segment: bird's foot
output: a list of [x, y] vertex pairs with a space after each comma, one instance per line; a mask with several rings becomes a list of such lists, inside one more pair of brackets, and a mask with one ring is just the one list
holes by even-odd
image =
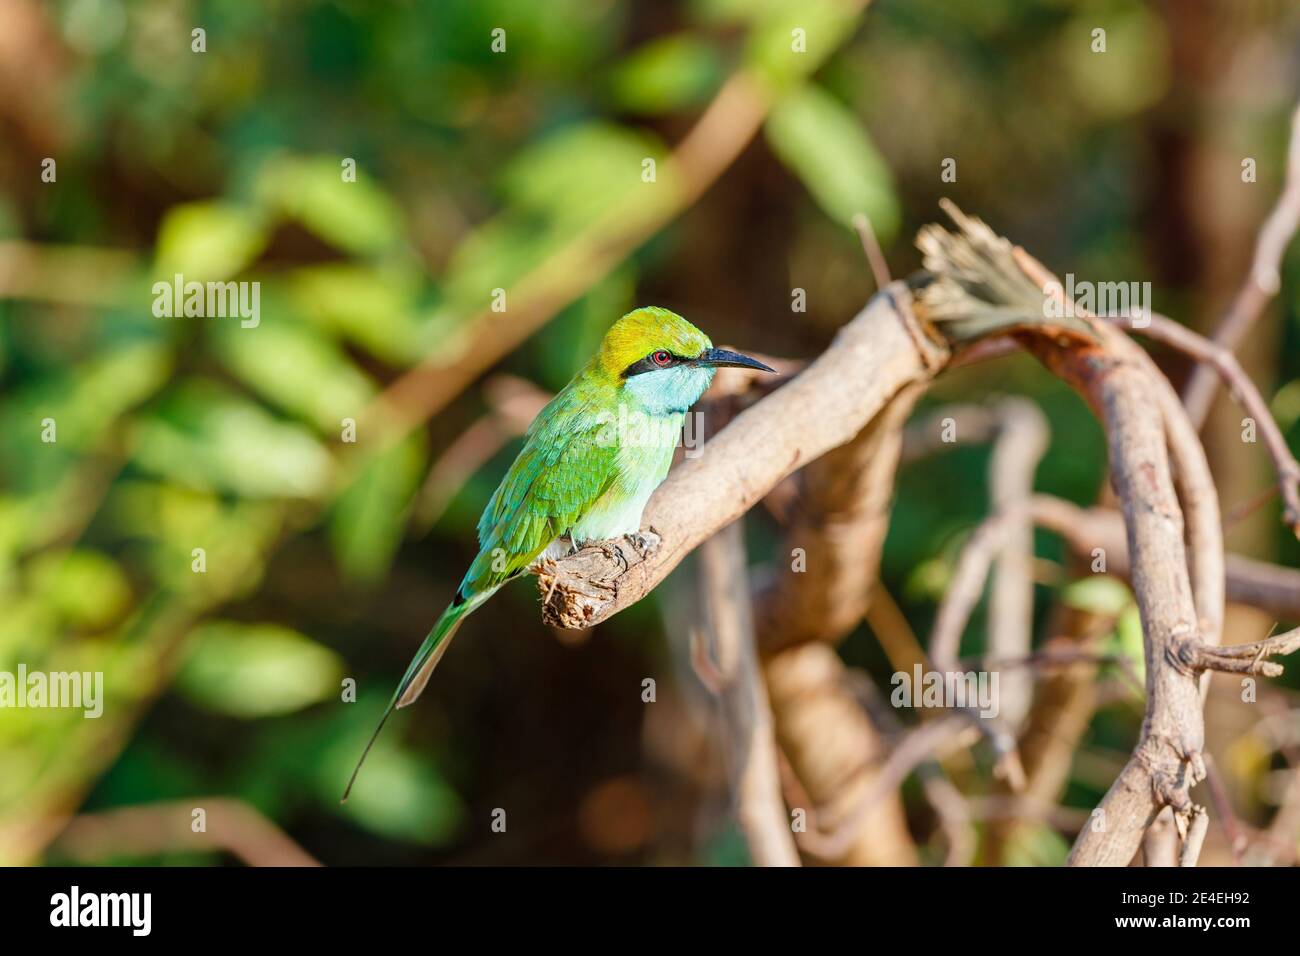
[[643, 559], [647, 557], [659, 549], [662, 539], [658, 534], [650, 530], [643, 530], [625, 536]]

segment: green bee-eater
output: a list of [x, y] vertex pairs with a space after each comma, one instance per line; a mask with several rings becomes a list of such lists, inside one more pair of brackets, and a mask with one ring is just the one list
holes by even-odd
[[688, 410], [710, 386], [716, 366], [730, 366], [775, 371], [753, 358], [712, 347], [711, 339], [682, 317], [663, 308], [645, 307], [629, 313], [611, 325], [594, 357], [542, 410], [527, 431], [524, 446], [492, 496], [478, 523], [480, 550], [450, 603], [424, 640], [398, 686], [348, 783], [345, 801], [364, 759], [392, 711], [417, 700], [463, 619], [510, 580], [522, 574], [544, 553], [560, 555], [589, 542], [639, 534], [642, 512], [653, 491], [666, 477]]

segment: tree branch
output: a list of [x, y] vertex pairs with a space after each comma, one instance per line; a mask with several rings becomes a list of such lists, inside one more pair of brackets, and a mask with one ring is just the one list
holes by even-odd
[[[1281, 287], [1280, 269], [1285, 251], [1300, 225], [1300, 107], [1293, 114], [1285, 187], [1275, 206], [1260, 231], [1250, 272], [1237, 295], [1230, 309], [1223, 317], [1213, 335], [1214, 344], [1232, 353]], [[1184, 403], [1190, 420], [1197, 429], [1203, 425], [1217, 392], [1218, 380], [1211, 369], [1201, 366], [1195, 369], [1184, 390]]]
[[730, 760], [737, 816], [755, 863], [760, 866], [798, 866], [800, 862], [782, 796], [771, 710], [757, 655], [745, 561], [742, 520], [737, 520], [704, 543], [699, 554], [705, 617], [712, 635], [720, 697], [730, 745]]
[[[1078, 318], [1086, 341], [1071, 341], [1066, 335], [1046, 335], [1042, 324], [1027, 327], [1018, 337], [1047, 367], [1078, 390], [1098, 414], [1107, 436], [1111, 474], [1125, 518], [1134, 588], [1143, 624], [1147, 661], [1147, 713], [1134, 754], [1097, 809], [1102, 826], [1083, 829], [1069, 858], [1074, 865], [1125, 865], [1134, 857], [1145, 831], [1163, 805], [1174, 808], [1182, 833], [1191, 810], [1189, 787], [1204, 776], [1201, 700], [1195, 672], [1173, 665], [1171, 654], [1179, 640], [1197, 633], [1199, 615], [1192, 588], [1182, 513], [1174, 488], [1166, 442], [1174, 427], [1155, 371], [1118, 343], [1136, 348], [1112, 328], [1089, 321], [1076, 310], [1064, 310], [1064, 316]], [[1032, 260], [979, 222], [948, 209], [963, 231], [956, 237], [929, 226], [921, 238], [927, 268], [940, 277], [934, 299], [926, 288], [917, 309], [924, 314], [931, 302], [944, 313], [975, 313], [981, 304], [991, 315], [1009, 309], [1047, 316], [1046, 288], [1040, 277], [1025, 289], [1025, 263]], [[1190, 457], [1179, 464], [1185, 468], [1195, 463]], [[1154, 407], [1162, 410], [1160, 417], [1149, 414]]]
[[1132, 318], [1124, 317], [1112, 320], [1154, 340], [1167, 344], [1209, 367], [1227, 384], [1232, 395], [1256, 423], [1277, 475], [1278, 488], [1284, 507], [1284, 521], [1294, 534], [1300, 537], [1300, 464], [1292, 453], [1265, 400], [1231, 351], [1163, 315], [1150, 314], [1149, 326], [1135, 327]]

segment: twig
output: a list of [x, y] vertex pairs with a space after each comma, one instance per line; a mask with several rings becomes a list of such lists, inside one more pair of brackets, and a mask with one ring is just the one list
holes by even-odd
[[926, 664], [926, 654], [903, 611], [884, 583], [877, 581], [866, 615], [866, 622], [884, 651], [895, 672], [910, 672], [916, 663]]
[[849, 849], [859, 829], [876, 808], [879, 802], [893, 792], [922, 762], [951, 748], [960, 746], [971, 737], [971, 725], [963, 718], [954, 716], [925, 723], [905, 735], [893, 749], [870, 788], [857, 800], [852, 810], [829, 833], [817, 829], [815, 818], [810, 814], [811, 826], [807, 832], [798, 835], [799, 844], [806, 851], [824, 860], [838, 860]]
[[[852, 815], [854, 822], [838, 843], [817, 853], [825, 862], [848, 866], [915, 865], [917, 858], [896, 782], [881, 782], [888, 748], [859, 700], [842, 659], [827, 642], [815, 641], [787, 648], [765, 660], [764, 667], [781, 745], [810, 802], [799, 806], [806, 811], [808, 830], [817, 831], [823, 826], [835, 829]], [[805, 833], [795, 834], [803, 847]], [[863, 800], [870, 800], [870, 806], [862, 811]]]
[[1178, 867], [1196, 867], [1208, 829], [1209, 818], [1206, 809], [1200, 806], [1194, 806], [1187, 833], [1178, 858]]
[[[904, 425], [928, 381], [928, 377], [899, 389], [880, 413], [850, 441], [820, 457], [798, 474], [798, 493], [780, 551], [782, 557], [772, 581], [758, 597], [756, 618], [761, 649], [768, 655], [791, 645], [814, 640], [838, 641], [860, 623], [872, 597], [889, 520]], [[795, 563], [796, 552], [803, 560]]]
[[[945, 438], [964, 443], [995, 439], [989, 467], [989, 486], [993, 512], [1005, 511], [1032, 495], [1035, 470], [1048, 445], [1047, 421], [1038, 407], [1023, 399], [1011, 396], [991, 406], [971, 405], [944, 406], [930, 413], [926, 419], [907, 428], [903, 455], [908, 461], [946, 446]], [[1006, 519], [1013, 527], [999, 528], [992, 558], [996, 563], [988, 614], [989, 653], [1007, 657], [1027, 654], [1032, 640], [1033, 600], [1033, 562], [1032, 529], [1027, 516]], [[1015, 674], [1001, 688], [1002, 712], [1007, 725], [1015, 727], [1028, 710], [1032, 685], [1027, 675]], [[939, 635], [944, 653], [955, 653], [952, 634]], [[978, 588], [982, 590], [986, 568], [981, 572]], [[968, 617], [974, 603], [960, 611]], [[943, 426], [950, 421], [954, 427], [951, 432]]]
[[[82, 863], [102, 863], [113, 857], [152, 856], [168, 852], [203, 850], [226, 850], [250, 866], [300, 867], [320, 864], [268, 818], [246, 802], [232, 798], [209, 796], [108, 810], [74, 817], [56, 841], [58, 851]], [[193, 830], [194, 812], [199, 807], [206, 812], [205, 830]]]
[[[1097, 412], [1107, 436], [1112, 479], [1125, 516], [1135, 594], [1142, 619], [1147, 653], [1147, 713], [1135, 752], [1099, 806], [1105, 826], [1083, 830], [1070, 856], [1075, 865], [1125, 865], [1133, 858], [1146, 829], [1162, 806], [1169, 805], [1181, 816], [1192, 811], [1187, 789], [1203, 776], [1203, 720], [1199, 687], [1192, 671], [1172, 666], [1167, 655], [1179, 640], [1196, 633], [1199, 617], [1191, 583], [1182, 514], [1175, 492], [1165, 440], [1174, 437], [1169, 412], [1153, 369], [1119, 347], [1117, 340], [1135, 349], [1122, 335], [1105, 336], [1106, 327], [1082, 318], [1054, 329], [1027, 319], [1044, 311], [1043, 284], [1035, 281], [1033, 293], [1024, 289], [1026, 256], [977, 220], [954, 213], [963, 234], [949, 238], [933, 227], [924, 233], [926, 268], [939, 275], [935, 306], [945, 314], [970, 314], [982, 306], [993, 314], [1008, 307], [1027, 316], [1021, 340], [1046, 366], [1078, 390]], [[931, 303], [929, 287], [922, 296], [921, 312]], [[955, 273], [961, 280], [942, 278]], [[1208, 563], [1199, 563], [1203, 575]]]
[[[910, 463], [957, 446], [991, 441], [997, 434], [999, 419], [995, 406], [989, 404], [958, 403], [941, 406], [910, 422], [905, 429], [902, 456], [902, 463]], [[951, 421], [951, 430], [945, 427]], [[969, 349], [959, 354], [969, 354]], [[950, 436], [952, 441], [944, 440]]]
[[[1031, 484], [1033, 469], [1047, 442], [1045, 419], [1035, 405], [1013, 397], [993, 405], [970, 404], [943, 406], [929, 413], [926, 418], [907, 426], [902, 459], [909, 461], [948, 447], [939, 436], [950, 436], [954, 443], [982, 442], [999, 435], [990, 469], [990, 486], [1004, 489], [995, 495], [994, 512], [1018, 509], [1007, 521], [1028, 527], [1037, 517]], [[983, 662], [979, 668], [1000, 670], [1020, 666], [1038, 666], [1053, 663], [1049, 655], [1027, 655], [1031, 606], [1021, 607], [1015, 617], [1025, 622], [1018, 629], [1007, 613], [994, 611], [999, 591], [995, 580], [990, 609], [988, 653], [1003, 658], [996, 663]], [[1019, 675], [1003, 675], [1002, 712], [1013, 726], [1019, 719], [1014, 709], [1007, 713], [1016, 696], [1007, 692], [1007, 679], [1017, 679]], [[998, 533], [999, 540], [1005, 536], [998, 561], [1003, 561], [1015, 532], [1008, 528]], [[1117, 658], [1127, 677], [1136, 682], [1139, 693], [1142, 685], [1126, 658]], [[999, 635], [1014, 634], [1020, 629], [1023, 637], [1000, 648], [996, 642]], [[1099, 660], [1098, 656], [1077, 652], [1067, 658], [1073, 663]], [[1115, 514], [1117, 538], [1122, 546], [1123, 531], [1119, 516]], [[1026, 709], [1029, 702], [1028, 680], [1022, 695]], [[1024, 571], [1024, 583], [1032, 585], [1032, 575]], [[1028, 546], [1021, 543], [1022, 555], [1030, 555]], [[950, 433], [943, 430], [946, 422], [955, 426]], [[945, 643], [951, 643], [951, 635], [944, 636]]]
[[413, 520], [417, 527], [425, 529], [432, 527], [470, 477], [512, 438], [522, 435], [549, 399], [550, 395], [525, 380], [503, 375], [489, 380], [484, 387], [484, 393], [492, 407], [491, 411], [477, 420], [447, 447], [430, 468], [426, 480], [415, 499]]
[[[1033, 575], [1033, 526], [1027, 517], [1012, 519], [994, 566], [987, 619], [988, 651], [991, 655], [1010, 656], [1027, 654], [1032, 646], [1034, 582]], [[1049, 438], [1046, 418], [1036, 405], [1021, 398], [1006, 398], [997, 405], [999, 428], [988, 468], [991, 508], [997, 513], [1032, 495], [1037, 466], [1048, 448]], [[1000, 716], [1010, 728], [1018, 727], [1031, 706], [1032, 675], [1021, 673], [1003, 676]]]
[[1144, 862], [1147, 867], [1174, 867], [1178, 865], [1180, 839], [1172, 807], [1166, 806], [1159, 811], [1144, 835], [1142, 843]]
[[1020, 658], [1000, 659], [983, 658], [962, 662], [963, 666], [978, 670], [1003, 671], [1026, 668], [1043, 672], [1056, 669], [1084, 666], [1094, 670], [1101, 665], [1113, 666], [1118, 668], [1138, 694], [1143, 693], [1143, 685], [1130, 659], [1126, 655], [1097, 653], [1084, 649], [1047, 647]]
[[776, 744], [767, 692], [758, 665], [745, 563], [742, 523], [737, 520], [701, 546], [700, 565], [705, 614], [713, 637], [717, 668], [721, 676], [720, 696], [729, 742], [737, 816], [755, 863], [761, 866], [799, 866], [799, 858], [781, 794]]
[[941, 830], [945, 836], [948, 846], [944, 867], [968, 867], [975, 856], [979, 839], [972, 823], [972, 812], [969, 803], [962, 793], [934, 766], [923, 763], [917, 770], [922, 779], [923, 792], [938, 818]]
[[1235, 813], [1221, 773], [1211, 754], [1207, 753], [1205, 757], [1207, 776], [1206, 780], [1212, 804], [1215, 810], [1217, 819], [1223, 830], [1234, 865], [1241, 865], [1242, 853], [1247, 841], [1241, 830], [1241, 825]]
[[[1293, 114], [1284, 190], [1260, 231], [1250, 272], [1227, 313], [1223, 317], [1213, 335], [1214, 342], [1229, 353], [1233, 351], [1258, 319], [1265, 307], [1281, 288], [1280, 271], [1283, 257], [1300, 224], [1300, 107]], [[1193, 426], [1199, 429], [1207, 417], [1218, 387], [1218, 380], [1213, 371], [1202, 366], [1195, 369], [1184, 391], [1184, 403]]]
[[1173, 347], [1201, 363], [1206, 363], [1220, 377], [1256, 424], [1266, 450], [1272, 461], [1277, 477], [1277, 487], [1284, 505], [1284, 520], [1294, 534], [1300, 535], [1300, 464], [1292, 453], [1267, 404], [1232, 352], [1165, 316], [1151, 313], [1149, 327], [1134, 328], [1132, 318], [1120, 317], [1113, 320], [1143, 335]]
[[[1186, 528], [1188, 565], [1201, 639], [1210, 644], [1220, 644], [1225, 610], [1223, 536], [1217, 493], [1203, 447], [1173, 387], [1148, 354], [1110, 326], [1102, 325], [1095, 316], [1065, 299], [1061, 283], [1049, 270], [1021, 248], [1012, 253], [1019, 267], [1044, 289], [1051, 287], [1057, 300], [1069, 314], [1081, 316], [1091, 321], [1110, 351], [1118, 358], [1139, 365], [1145, 370], [1163, 419], [1172, 471], [1180, 498]], [[1208, 682], [1203, 681], [1201, 687], [1202, 699], [1208, 691]]]
[[[1030, 500], [1026, 506], [1035, 523], [1060, 535], [1077, 554], [1091, 562], [1099, 551], [1104, 557], [1107, 571], [1124, 577], [1130, 573], [1122, 516], [1107, 508], [1084, 508], [1062, 499], [1039, 494]], [[1300, 618], [1300, 569], [1289, 568], [1229, 553], [1225, 558], [1227, 599], [1233, 602], [1259, 608], [1285, 618]]]
[[962, 550], [936, 615], [929, 642], [929, 653], [935, 667], [941, 670], [949, 670], [956, 667], [961, 636], [982, 594], [988, 575], [996, 556], [1005, 547], [1008, 536], [1023, 517], [1023, 507], [1012, 505], [985, 518], [971, 535]]
[[1272, 484], [1249, 498], [1230, 507], [1224, 518], [1224, 531], [1225, 537], [1260, 508], [1277, 496], [1278, 490], [1277, 484]]
[[689, 655], [693, 671], [703, 687], [713, 696], [721, 696], [725, 688], [726, 681], [709, 651], [704, 631], [699, 628], [691, 628], [689, 636]]
[[[1104, 418], [1109, 440], [1112, 476], [1125, 515], [1135, 595], [1141, 616], [1147, 652], [1147, 709], [1141, 735], [1130, 760], [1097, 809], [1105, 822], [1103, 829], [1084, 828], [1070, 854], [1073, 865], [1125, 865], [1133, 856], [1144, 830], [1161, 806], [1168, 805], [1177, 813], [1191, 811], [1187, 790], [1203, 776], [1203, 721], [1199, 688], [1191, 675], [1167, 664], [1169, 651], [1180, 636], [1194, 633], [1198, 617], [1192, 594], [1180, 511], [1169, 472], [1163, 423], [1149, 414], [1156, 403], [1147, 374], [1135, 366], [1113, 365], [1092, 386], [1095, 401]], [[1085, 382], [1092, 369], [1079, 368], [1080, 355], [1050, 356], [1072, 372], [1076, 381]]]
[[892, 282], [892, 278], [881, 248], [869, 218], [863, 213], [854, 214], [852, 222], [857, 233], [869, 264], [878, 290], [884, 288]]
[[1260, 675], [1274, 677], [1283, 674], [1283, 666], [1267, 659], [1268, 657], [1288, 655], [1300, 648], [1300, 627], [1258, 642], [1216, 647], [1201, 645], [1182, 646], [1178, 651], [1180, 662], [1197, 670]]

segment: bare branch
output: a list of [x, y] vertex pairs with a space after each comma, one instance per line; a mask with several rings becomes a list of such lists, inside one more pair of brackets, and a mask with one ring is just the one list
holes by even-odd
[[[1186, 521], [1188, 567], [1197, 611], [1201, 639], [1210, 644], [1220, 643], [1225, 610], [1223, 536], [1217, 493], [1203, 447], [1174, 389], [1147, 353], [1109, 326], [1102, 326], [1092, 314], [1065, 300], [1061, 283], [1049, 270], [1022, 249], [1016, 248], [1014, 256], [1020, 268], [1045, 290], [1050, 289], [1069, 314], [1082, 316], [1093, 322], [1106, 345], [1117, 357], [1141, 366], [1148, 374], [1149, 383], [1163, 419], [1171, 464]], [[1202, 682], [1202, 697], [1208, 690], [1208, 683]]]
[[[1084, 508], [1053, 496], [1035, 495], [1026, 506], [1035, 523], [1062, 536], [1075, 552], [1090, 560], [1097, 551], [1104, 553], [1106, 571], [1128, 577], [1129, 567], [1122, 515], [1107, 508]], [[1227, 600], [1256, 607], [1288, 619], [1300, 619], [1300, 569], [1289, 568], [1229, 553], [1225, 559]]]
[[1181, 658], [1186, 664], [1200, 670], [1261, 675], [1275, 677], [1283, 673], [1283, 666], [1265, 659], [1269, 657], [1288, 655], [1300, 648], [1300, 627], [1259, 642], [1218, 647], [1198, 646], [1182, 649]]
[[[116, 856], [145, 856], [189, 850], [220, 850], [228, 852], [250, 866], [319, 866], [318, 862], [291, 838], [254, 807], [240, 800], [217, 795], [119, 808], [74, 817], [58, 838], [59, 851], [80, 862], [101, 863]], [[201, 807], [206, 813], [206, 830], [193, 831], [193, 811]]]
[[1144, 835], [1142, 843], [1143, 856], [1146, 867], [1173, 867], [1178, 865], [1179, 847], [1180, 840], [1173, 810], [1168, 805], [1161, 809]]
[[756, 615], [760, 645], [765, 653], [812, 640], [839, 640], [861, 622], [870, 601], [888, 524], [905, 421], [929, 379], [904, 386], [857, 436], [808, 465], [797, 477], [798, 493], [779, 554], [775, 577], [759, 596]]
[[[1300, 107], [1293, 114], [1285, 187], [1274, 208], [1259, 233], [1251, 270], [1228, 312], [1221, 320], [1213, 335], [1214, 342], [1228, 352], [1233, 352], [1281, 286], [1280, 273], [1283, 255], [1300, 225]], [[1190, 420], [1197, 429], [1203, 425], [1217, 392], [1218, 380], [1212, 370], [1202, 366], [1195, 369], [1184, 391], [1184, 403]]]
[[[916, 865], [917, 855], [898, 792], [899, 776], [886, 776], [885, 759], [894, 759], [855, 693], [842, 659], [828, 642], [814, 641], [787, 648], [765, 660], [764, 667], [777, 726], [778, 741], [809, 801], [800, 807], [806, 811], [808, 830], [834, 829], [843, 836], [830, 846], [817, 844], [817, 854], [824, 862], [849, 866]], [[805, 850], [817, 843], [815, 835], [805, 842], [806, 832], [795, 835]]]
[[415, 527], [428, 530], [435, 523], [470, 477], [513, 438], [524, 434], [532, 421], [550, 399], [551, 395], [526, 380], [506, 375], [500, 375], [486, 381], [483, 391], [493, 410], [474, 423], [447, 447], [431, 467], [413, 506]]
[[882, 289], [891, 283], [892, 279], [879, 242], [869, 219], [865, 214], [860, 213], [853, 216], [853, 225], [858, 234], [860, 241], [869, 264], [878, 289]]
[[701, 546], [700, 565], [705, 614], [714, 640], [714, 654], [720, 678], [720, 697], [730, 745], [730, 759], [737, 816], [755, 863], [761, 866], [799, 866], [799, 858], [782, 798], [771, 710], [756, 651], [745, 560], [742, 523], [737, 520]]
[[1267, 404], [1232, 352], [1163, 315], [1151, 314], [1149, 326], [1137, 327], [1129, 317], [1113, 320], [1138, 333], [1173, 347], [1202, 363], [1207, 363], [1229, 387], [1231, 393], [1255, 422], [1276, 471], [1278, 488], [1284, 507], [1284, 520], [1293, 533], [1300, 536], [1300, 464], [1293, 455]]
[[[1034, 581], [1033, 570], [1033, 526], [1026, 517], [1012, 518], [994, 567], [988, 611], [988, 652], [993, 655], [1012, 656], [1027, 654], [1032, 646]], [[998, 404], [1000, 427], [988, 468], [991, 504], [994, 511], [1002, 511], [1032, 495], [1036, 469], [1050, 442], [1046, 418], [1034, 404], [1020, 398], [1007, 398]], [[1029, 708], [1032, 691], [1032, 676], [1027, 673], [1003, 675], [1000, 716], [1012, 729], [1020, 724]]]
[[890, 753], [871, 787], [858, 797], [849, 811], [831, 831], [823, 832], [815, 825], [822, 814], [810, 815], [810, 829], [798, 836], [800, 846], [806, 851], [824, 860], [839, 860], [849, 849], [858, 831], [883, 799], [893, 792], [922, 762], [964, 745], [976, 737], [970, 723], [962, 717], [950, 717], [924, 723], [904, 736]]
[[1196, 867], [1208, 829], [1209, 817], [1205, 808], [1200, 806], [1194, 806], [1187, 833], [1178, 858], [1178, 867]]
[[[1012, 396], [992, 405], [943, 406], [906, 430], [903, 457], [910, 459], [942, 449], [953, 441], [965, 443], [996, 439], [988, 470], [992, 511], [1008, 512], [1031, 496], [1036, 468], [1049, 443], [1046, 419], [1036, 405]], [[988, 624], [989, 654], [1007, 657], [1027, 655], [1032, 642], [1033, 602], [1033, 557], [1032, 526], [1027, 516], [1018, 513], [1005, 521], [1016, 526], [999, 530]], [[1030, 676], [1016, 673], [1001, 685], [1002, 715], [1009, 726], [1018, 725], [1028, 708], [1032, 689]], [[957, 635], [939, 635], [945, 653], [955, 656], [956, 644], [974, 603], [962, 610], [962, 620], [945, 622], [958, 627]], [[982, 590], [986, 568], [980, 572], [977, 589]]]
[[[1135, 347], [1110, 327], [1088, 322], [1086, 316], [1047, 335], [1044, 323], [1028, 323], [1019, 338], [1045, 365], [1077, 389], [1098, 413], [1107, 435], [1112, 479], [1124, 512], [1135, 593], [1143, 623], [1147, 655], [1147, 713], [1134, 754], [1098, 808], [1105, 826], [1084, 828], [1070, 856], [1075, 865], [1126, 865], [1132, 858], [1160, 807], [1170, 805], [1180, 817], [1191, 812], [1188, 788], [1203, 776], [1203, 721], [1199, 688], [1193, 670], [1172, 665], [1175, 643], [1197, 633], [1199, 615], [1192, 588], [1182, 514], [1174, 488], [1166, 441], [1174, 428], [1159, 383], [1165, 381], [1118, 344]], [[963, 233], [953, 237], [931, 226], [925, 234], [926, 267], [940, 276], [937, 306], [943, 314], [968, 315], [981, 301], [992, 317], [1006, 308], [1045, 315], [1043, 282], [1029, 282], [1031, 293], [1014, 277], [1034, 261], [976, 220], [954, 213]], [[927, 314], [931, 288], [926, 289], [918, 310]], [[965, 277], [957, 281], [942, 278], [953, 274]]]

